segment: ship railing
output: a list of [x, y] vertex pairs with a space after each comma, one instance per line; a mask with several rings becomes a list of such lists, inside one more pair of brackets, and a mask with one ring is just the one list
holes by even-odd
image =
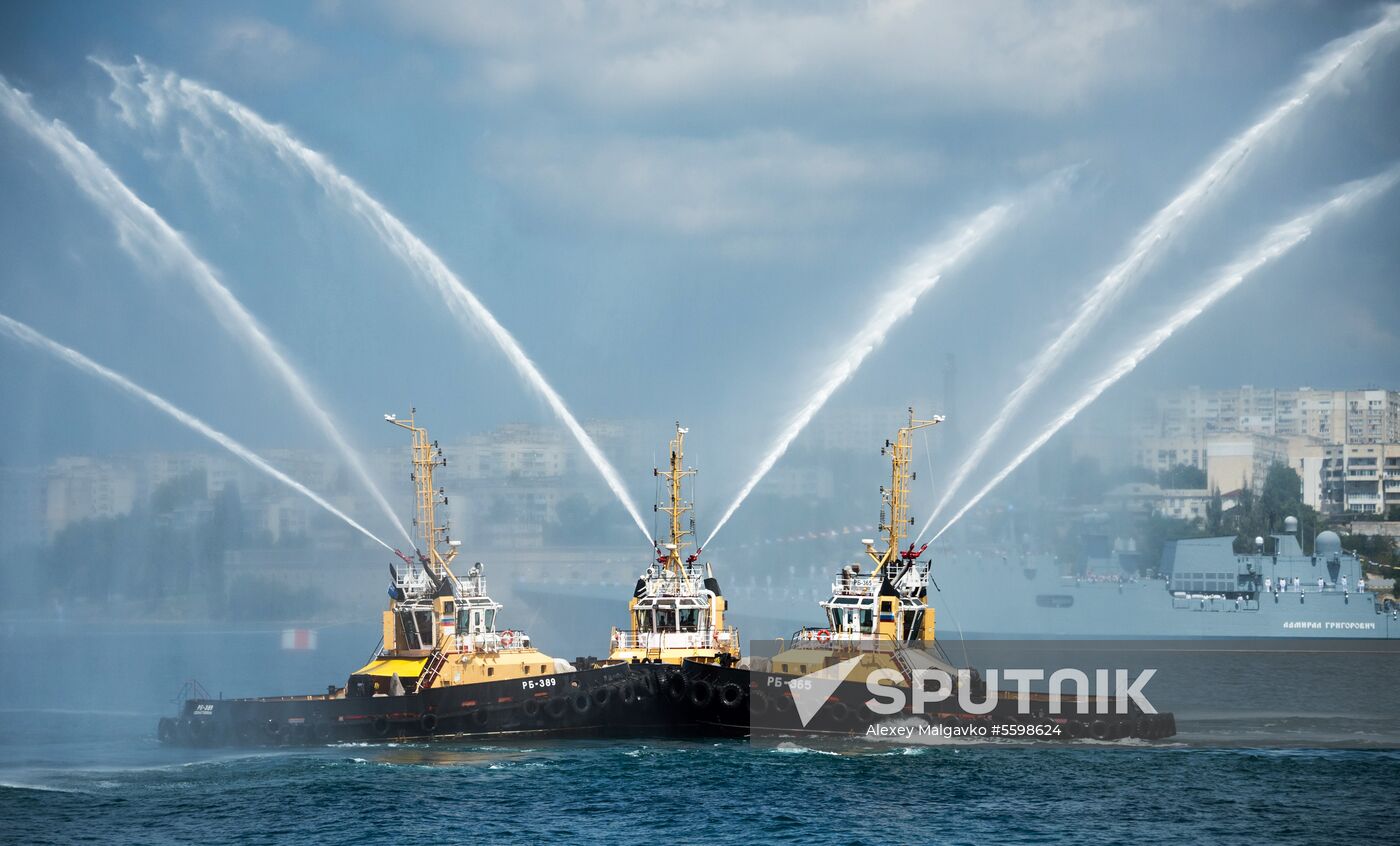
[[530, 644], [530, 636], [524, 631], [506, 630], [499, 632], [490, 632], [454, 635], [457, 651], [465, 654], [498, 652], [504, 649], [529, 648]]
[[861, 652], [892, 652], [904, 647], [905, 643], [887, 634], [875, 634], [860, 632], [843, 632], [821, 627], [805, 627], [792, 634], [791, 643], [792, 648], [808, 647], [829, 648], [834, 646]]
[[652, 595], [664, 595], [699, 596], [707, 592], [702, 579], [694, 577], [687, 580], [674, 575], [655, 575], [646, 581], [648, 593]]
[[626, 631], [614, 628], [612, 635], [613, 649], [631, 649], [649, 651], [669, 649], [717, 649], [726, 650], [739, 647], [739, 633], [733, 626], [719, 629], [706, 628], [695, 631], [640, 632]]

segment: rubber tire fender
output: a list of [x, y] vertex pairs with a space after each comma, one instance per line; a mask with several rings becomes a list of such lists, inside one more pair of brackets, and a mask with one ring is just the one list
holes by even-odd
[[594, 689], [591, 693], [590, 697], [595, 705], [601, 710], [606, 708], [611, 704], [612, 700], [613, 689], [609, 686], [605, 686]]
[[664, 688], [668, 697], [674, 702], [679, 702], [683, 700], [688, 692], [689, 688], [689, 681], [683, 674], [678, 671], [673, 671], [667, 675], [663, 683]]
[[709, 682], [703, 679], [697, 679], [691, 684], [690, 699], [692, 706], [703, 709], [708, 707], [714, 701], [714, 688]]

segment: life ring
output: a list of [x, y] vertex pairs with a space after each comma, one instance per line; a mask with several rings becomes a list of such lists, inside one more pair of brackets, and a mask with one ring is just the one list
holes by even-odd
[[175, 720], [167, 717], [160, 719], [158, 727], [158, 739], [161, 743], [168, 744], [174, 741], [177, 733]]
[[672, 701], [679, 702], [684, 698], [688, 690], [689, 684], [685, 676], [679, 672], [671, 672], [666, 678], [663, 685], [668, 696]]
[[536, 717], [540, 711], [540, 707], [539, 702], [532, 698], [525, 701], [522, 706], [522, 710], [525, 716], [532, 719]]
[[437, 729], [438, 723], [438, 717], [433, 712], [426, 712], [420, 718], [420, 728], [425, 732], [431, 734]]
[[382, 737], [387, 736], [389, 732], [390, 726], [388, 719], [383, 716], [376, 716], [371, 723], [372, 730], [377, 736]]
[[711, 704], [714, 698], [714, 690], [712, 685], [707, 681], [703, 679], [697, 679], [691, 684], [690, 699], [692, 705], [697, 708], [706, 708]]
[[589, 696], [585, 693], [580, 692], [573, 697], [571, 702], [574, 712], [579, 715], [584, 715], [588, 713], [592, 706], [592, 702]]
[[733, 709], [742, 705], [745, 693], [744, 689], [738, 684], [734, 682], [730, 682], [725, 684], [720, 693], [720, 701], [725, 707]]
[[830, 631], [826, 629], [821, 629], [816, 634], [816, 639], [818, 643], [824, 645], [829, 643], [832, 635]]
[[513, 630], [506, 630], [500, 634], [499, 639], [502, 647], [509, 648], [514, 644], [514, 634]]

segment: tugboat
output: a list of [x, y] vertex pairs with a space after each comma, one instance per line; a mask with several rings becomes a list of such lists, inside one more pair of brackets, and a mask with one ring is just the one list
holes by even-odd
[[436, 520], [435, 507], [448, 501], [444, 491], [433, 485], [433, 469], [446, 463], [442, 451], [410, 414], [406, 421], [387, 414], [385, 420], [412, 433], [412, 479], [415, 484], [415, 527], [424, 547], [411, 556], [397, 551], [402, 566], [390, 565], [389, 605], [382, 618], [383, 637], [370, 662], [351, 673], [345, 686], [317, 695], [231, 699], [192, 698], [185, 701], [179, 716], [160, 720], [157, 737], [164, 743], [184, 745], [301, 745], [345, 741], [510, 735], [579, 737], [672, 734], [685, 729], [660, 693], [658, 678], [650, 667], [626, 661], [607, 661], [581, 670], [536, 649], [525, 631], [497, 628], [502, 605], [487, 593], [483, 565], [475, 562], [463, 579], [452, 571], [460, 546]]
[[600, 666], [623, 664], [649, 665], [659, 671], [660, 690], [681, 720], [693, 720], [696, 726], [706, 726], [705, 732], [730, 735], [747, 733], [733, 716], [747, 711], [748, 687], [733, 682], [716, 685], [705, 679], [692, 679], [680, 669], [682, 665], [723, 668], [737, 665], [741, 648], [738, 631], [724, 622], [727, 603], [710, 563], [699, 563], [701, 548], [686, 553], [696, 535], [692, 503], [683, 497], [683, 482], [697, 471], [684, 465], [684, 442], [689, 430], [678, 423], [669, 446], [669, 460], [666, 468], [654, 468], [654, 476], [665, 480], [665, 501], [656, 503], [654, 510], [667, 516], [666, 540], [657, 539], [653, 550], [654, 560], [638, 578], [629, 605], [629, 626], [612, 629], [610, 655]]
[[[879, 720], [865, 705], [873, 697], [866, 681], [877, 672], [906, 692], [928, 671], [939, 671], [959, 680], [959, 672], [935, 640], [935, 613], [926, 600], [931, 565], [922, 560], [928, 544], [903, 546], [911, 519], [908, 503], [913, 432], [942, 423], [943, 416], [917, 420], [911, 407], [907, 424], [880, 451], [891, 460], [890, 485], [881, 488], [882, 506], [878, 528], [884, 535], [883, 549], [871, 538], [861, 542], [873, 566], [867, 574], [855, 563], [842, 568], [833, 584], [830, 598], [820, 603], [826, 618], [822, 625], [800, 628], [769, 657], [749, 657], [746, 668], [709, 666], [687, 661], [685, 669], [690, 685], [741, 686], [750, 690], [750, 709], [742, 712], [720, 712], [721, 725], [710, 728], [737, 732], [741, 727], [733, 717], [748, 718], [744, 729], [789, 733], [868, 735]], [[1051, 713], [1049, 695], [1030, 692], [1028, 713], [1021, 713], [1016, 691], [998, 691], [994, 710], [979, 714], [960, 709], [957, 682], [935, 712], [914, 712], [908, 695], [900, 716], [926, 722], [932, 730], [920, 734], [1018, 739], [1095, 737], [1100, 739], [1169, 737], [1176, 732], [1171, 714], [1094, 715], [1074, 696], [1065, 696], [1059, 713]], [[963, 677], [975, 702], [988, 701], [986, 686], [975, 671], [965, 669]], [[813, 690], [820, 685], [831, 690], [827, 697], [794, 697], [794, 691]]]

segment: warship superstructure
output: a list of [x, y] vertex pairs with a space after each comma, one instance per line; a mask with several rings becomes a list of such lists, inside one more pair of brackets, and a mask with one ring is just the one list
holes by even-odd
[[1214, 639], [1221, 638], [1315, 639], [1392, 639], [1400, 637], [1400, 611], [1393, 593], [1369, 579], [1362, 559], [1342, 549], [1339, 536], [1330, 530], [1317, 533], [1311, 553], [1304, 553], [1295, 518], [1287, 517], [1282, 532], [1255, 539], [1252, 551], [1236, 554], [1233, 536], [1170, 541], [1164, 550], [1160, 577], [1147, 577], [1108, 558], [1069, 567], [1047, 555], [949, 553], [940, 556], [932, 577], [938, 588], [929, 601], [959, 621], [963, 636], [974, 638]]

